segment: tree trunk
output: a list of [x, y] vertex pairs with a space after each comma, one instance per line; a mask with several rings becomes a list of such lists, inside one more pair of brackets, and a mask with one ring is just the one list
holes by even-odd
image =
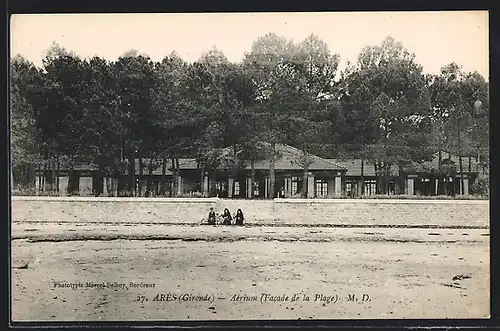
[[74, 195], [77, 190], [78, 186], [77, 181], [79, 181], [79, 177], [76, 174], [74, 169], [74, 165], [72, 161], [71, 160], [71, 164], [70, 169], [68, 175], [68, 186], [67, 190], [69, 195]]
[[152, 185], [153, 167], [153, 158], [152, 156], [150, 157], [148, 173], [147, 185], [147, 189], [146, 196], [150, 197], [151, 195], [152, 197]]
[[308, 167], [307, 163], [305, 163], [303, 169], [303, 183], [305, 183], [305, 185], [302, 185], [301, 190], [301, 194], [302, 198], [307, 198], [308, 188], [307, 181], [308, 183]]
[[167, 160], [165, 156], [163, 156], [162, 161], [162, 173], [160, 187], [160, 194], [161, 196], [165, 196], [166, 186], [166, 164]]
[[[398, 175], [396, 179], [395, 178], [394, 193], [395, 195], [399, 195], [401, 192], [401, 185], [403, 178], [401, 169], [403, 168], [402, 164], [399, 160], [397, 163], [398, 173]], [[396, 183], [397, 181], [398, 185], [396, 187]]]
[[133, 149], [129, 152], [128, 157], [128, 168], [129, 182], [128, 187], [130, 197], [131, 196], [136, 196], [136, 188], [135, 167], [135, 158], [134, 151]]
[[42, 185], [42, 192], [45, 192], [47, 189], [46, 185], [47, 171], [47, 162], [45, 159], [43, 167]]
[[[480, 150], [478, 146], [478, 148], [476, 160], [476, 170], [479, 174], [480, 160]], [[483, 174], [484, 172], [484, 166], [482, 168], [483, 170]]]
[[458, 135], [458, 152], [459, 164], [460, 182], [460, 195], [463, 195], [464, 193], [464, 186], [463, 171], [462, 156], [461, 139], [460, 135], [460, 131], [459, 129], [457, 133]]
[[105, 174], [104, 177], [104, 179], [107, 191], [107, 196], [112, 196], [113, 189], [112, 188], [111, 177], [110, 179], [109, 175]]
[[138, 192], [139, 190], [139, 196], [143, 196], [143, 160], [142, 156], [140, 156], [139, 159], [139, 187]]
[[439, 195], [443, 194], [443, 181], [444, 175], [443, 177], [441, 169], [442, 163], [442, 153], [441, 148], [438, 153], [438, 184], [437, 195]]
[[32, 191], [34, 187], [34, 184], [33, 167], [32, 163], [28, 163], [28, 186], [29, 192], [33, 192]]
[[42, 171], [42, 166], [39, 162], [38, 167], [38, 193], [42, 192], [43, 189], [42, 182], [43, 184], [42, 179], [43, 176]]
[[202, 197], [203, 196], [205, 192], [204, 191], [204, 177], [205, 171], [204, 167], [201, 167], [200, 170], [200, 184], [199, 189], [200, 187], [200, 193], [202, 193]]
[[386, 165], [385, 176], [386, 174], [386, 191], [385, 191], [388, 196], [390, 193], [390, 187], [391, 171], [392, 163], [391, 165], [390, 163]]
[[380, 194], [381, 190], [381, 184], [380, 169], [378, 163], [379, 162], [374, 162], [374, 166], [376, 181], [376, 190], [375, 194]]
[[178, 174], [176, 169], [176, 165], [175, 158], [172, 158], [171, 161], [172, 165], [173, 181], [171, 187], [171, 196], [173, 197], [177, 197], [177, 192], [178, 178]]
[[362, 157], [361, 162], [361, 195], [363, 196], [365, 193], [364, 176], [364, 160]]
[[115, 177], [113, 176], [110, 177], [111, 185], [111, 193], [112, 191], [111, 196], [114, 197], [115, 195]]
[[274, 142], [272, 145], [272, 153], [269, 168], [269, 178], [270, 182], [268, 194], [268, 198], [272, 199], [274, 198], [275, 182], [275, 157], [276, 145]]
[[56, 177], [57, 173], [57, 169], [56, 168], [57, 164], [56, 159], [53, 159], [52, 164], [52, 175], [51, 173], [52, 181], [52, 190], [53, 192], [57, 192], [58, 190], [57, 185], [58, 177]]
[[[176, 158], [175, 161], [176, 170], [177, 176], [178, 181], [180, 178], [180, 171], [179, 158]], [[179, 192], [180, 190], [182, 195], [182, 189], [181, 187], [179, 191], [179, 184], [177, 181], [177, 186], [176, 184], [177, 190], [176, 195], [178, 196], [179, 194]]]
[[59, 176], [60, 174], [60, 164], [59, 155], [57, 156], [56, 165], [56, 192], [59, 192], [60, 190], [59, 184], [60, 184]]
[[251, 173], [250, 190], [250, 198], [254, 198], [255, 174], [255, 162], [254, 158], [252, 158], [251, 163]]
[[212, 169], [210, 169], [209, 174], [210, 172], [209, 185], [209, 196], [213, 196], [212, 197], [217, 195], [216, 183], [217, 181], [216, 171]]
[[443, 178], [443, 193], [444, 195], [448, 195], [448, 188], [449, 174], [445, 174]]

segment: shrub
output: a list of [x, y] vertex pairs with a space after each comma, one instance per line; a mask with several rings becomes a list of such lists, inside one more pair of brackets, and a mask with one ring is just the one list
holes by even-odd
[[184, 198], [202, 198], [203, 196], [204, 195], [200, 192], [187, 192], [189, 193], [184, 193], [179, 196], [179, 197]]
[[472, 192], [476, 195], [489, 196], [489, 176], [484, 174], [479, 174], [481, 175], [478, 175], [474, 182], [472, 186]]
[[68, 196], [67, 192], [64, 190], [58, 191], [60, 192], [50, 191], [43, 191], [39, 192], [37, 188], [17, 187], [12, 189], [12, 192], [11, 192], [13, 196], [52, 196], [56, 197], [61, 196]]

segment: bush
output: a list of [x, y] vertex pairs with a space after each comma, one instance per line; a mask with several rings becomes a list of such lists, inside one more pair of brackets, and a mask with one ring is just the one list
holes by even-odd
[[476, 195], [489, 196], [489, 176], [484, 174], [479, 174], [481, 175], [478, 175], [474, 182], [472, 186], [472, 192]]
[[35, 188], [16, 187], [12, 189], [12, 195], [15, 196], [36, 196], [38, 192], [39, 191]]
[[[462, 195], [450, 196], [444, 195], [436, 196], [414, 195], [369, 195], [353, 197], [347, 196], [320, 197], [314, 198], [317, 199], [372, 199], [377, 199], [408, 200], [489, 200], [487, 195], [476, 194], [474, 195]], [[294, 195], [288, 199], [298, 199], [303, 198], [298, 195]]]
[[57, 192], [53, 191], [44, 191], [40, 192], [37, 188], [17, 187], [12, 189], [12, 195], [15, 196], [52, 196], [56, 197], [61, 196], [68, 196], [67, 192], [65, 191], [61, 191]]
[[488, 198], [481, 195], [458, 195], [454, 196], [442, 195], [437, 196], [415, 195], [373, 195], [369, 196], [360, 196], [359, 199], [390, 199], [413, 200], [484, 200]]
[[200, 192], [187, 192], [189, 193], [184, 193], [179, 196], [179, 197], [184, 198], [200, 198], [204, 197], [202, 193]]

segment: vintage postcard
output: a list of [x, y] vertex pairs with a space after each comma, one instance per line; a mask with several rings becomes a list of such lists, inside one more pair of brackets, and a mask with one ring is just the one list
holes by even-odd
[[11, 319], [16, 322], [157, 321], [363, 319], [439, 319], [490, 318], [489, 121], [488, 13], [484, 11], [456, 11], [452, 12], [394, 12], [91, 14], [12, 15], [10, 25], [10, 116], [12, 209], [11, 226]]

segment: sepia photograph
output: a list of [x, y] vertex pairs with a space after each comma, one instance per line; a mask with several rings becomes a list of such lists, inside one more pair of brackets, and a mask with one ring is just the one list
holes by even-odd
[[490, 319], [489, 26], [488, 11], [375, 11], [371, 12], [333, 12], [97, 14], [15, 14], [10, 17], [9, 108], [10, 114], [10, 317], [13, 322], [105, 322], [160, 321], [478, 319]]

